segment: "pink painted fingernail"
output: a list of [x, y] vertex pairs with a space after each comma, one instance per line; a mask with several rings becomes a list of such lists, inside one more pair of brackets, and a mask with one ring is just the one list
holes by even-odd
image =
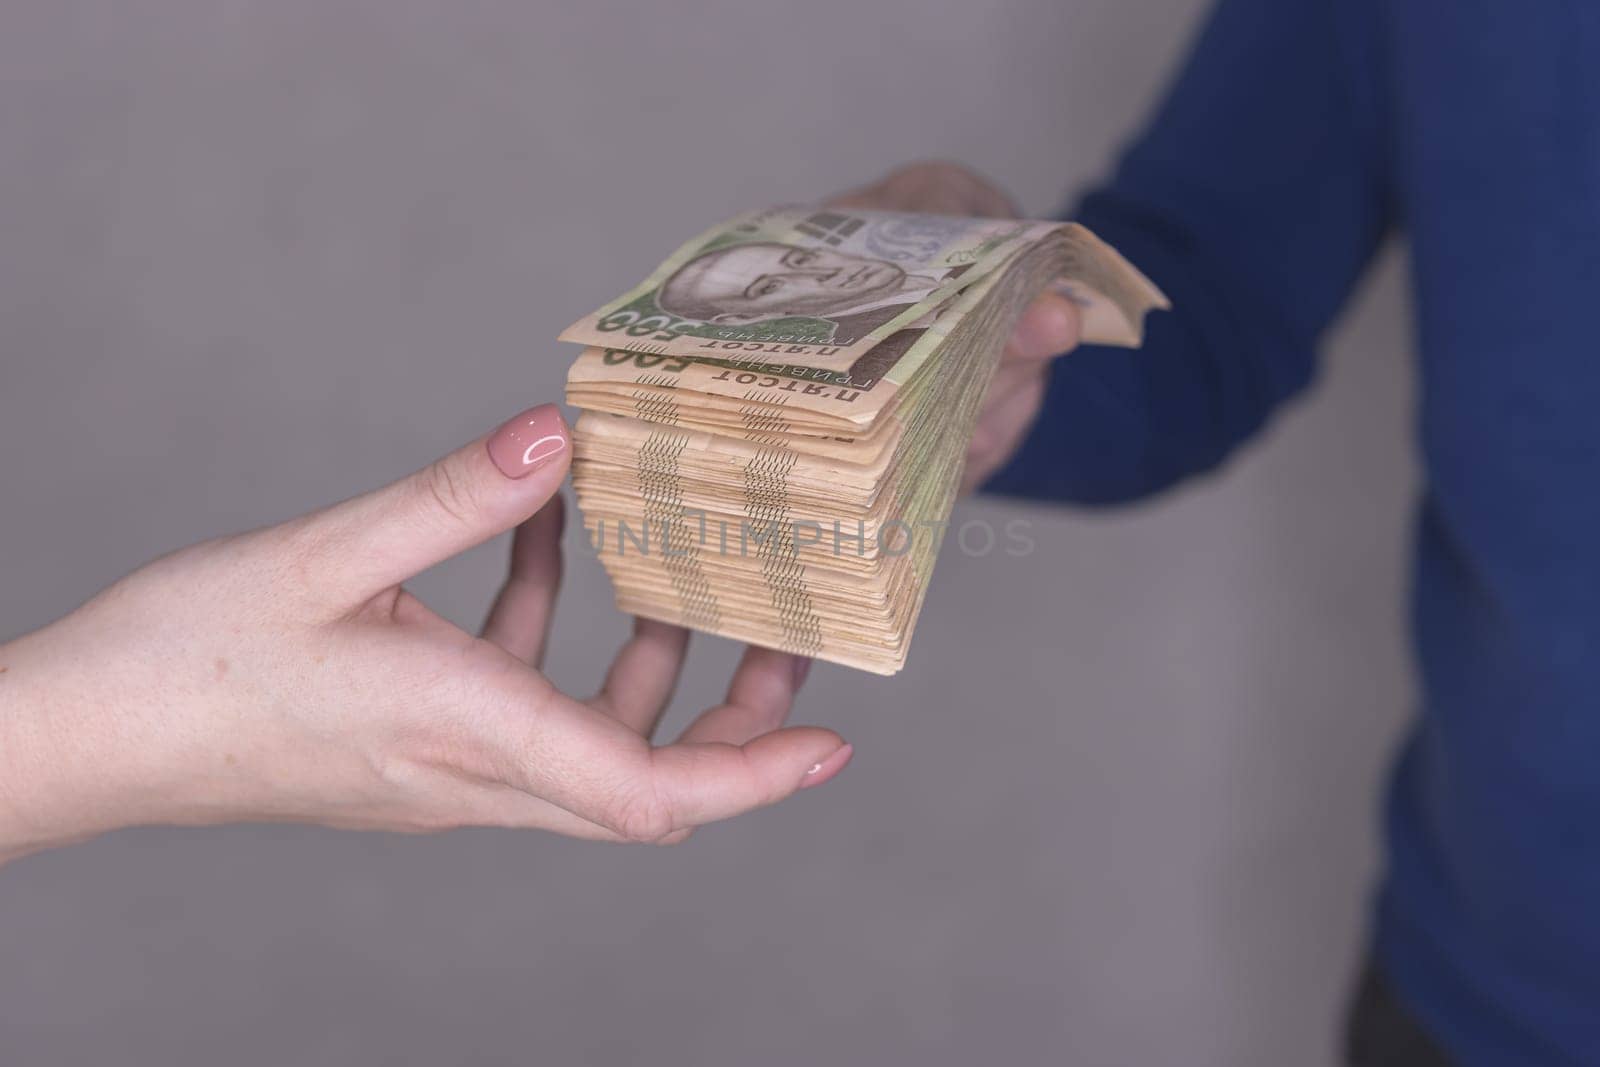
[[797, 692], [804, 683], [812, 667], [813, 661], [810, 657], [795, 656], [793, 666], [793, 687]]
[[497, 468], [510, 479], [522, 478], [559, 455], [568, 447], [569, 431], [557, 405], [547, 404], [529, 409], [501, 425], [489, 438], [487, 444], [488, 453]]
[[853, 745], [846, 743], [823, 761], [814, 765], [808, 770], [799, 787], [805, 789], [821, 785], [835, 777], [851, 760], [853, 753]]

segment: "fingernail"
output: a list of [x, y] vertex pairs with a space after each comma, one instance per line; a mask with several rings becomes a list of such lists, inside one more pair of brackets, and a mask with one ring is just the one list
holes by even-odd
[[793, 688], [798, 691], [804, 683], [811, 669], [813, 661], [810, 657], [796, 656], [792, 665], [793, 673]]
[[487, 447], [490, 458], [498, 469], [509, 478], [522, 478], [559, 455], [568, 447], [569, 431], [556, 404], [546, 404], [529, 409], [501, 425], [488, 439]]
[[1053, 293], [1080, 307], [1086, 307], [1090, 305], [1090, 300], [1076, 283], [1062, 279], [1057, 279], [1046, 286], [1046, 291]]
[[833, 778], [849, 763], [853, 754], [853, 745], [846, 743], [823, 761], [814, 765], [808, 770], [799, 787], [805, 789], [821, 785]]

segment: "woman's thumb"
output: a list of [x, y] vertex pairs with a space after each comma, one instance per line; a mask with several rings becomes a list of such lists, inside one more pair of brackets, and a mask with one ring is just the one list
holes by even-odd
[[556, 404], [546, 404], [524, 411], [488, 435], [389, 485], [301, 519], [313, 558], [303, 562], [321, 588], [356, 603], [514, 527], [535, 513], [558, 491], [571, 459], [570, 432]]

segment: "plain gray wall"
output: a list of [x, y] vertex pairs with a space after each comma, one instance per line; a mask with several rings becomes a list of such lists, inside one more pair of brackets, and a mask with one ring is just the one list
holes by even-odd
[[[1221, 475], [1131, 512], [1026, 511], [1039, 548], [1026, 560], [945, 555], [905, 673], [892, 681], [822, 666], [805, 692], [800, 717], [838, 727], [857, 744], [857, 762], [833, 785], [670, 849], [620, 849], [500, 831], [411, 838], [276, 827], [132, 831], [0, 869], [0, 1063], [146, 1065], [1036, 1063], [1266, 1067], [1331, 1064], [1335, 1019], [1359, 948], [1373, 864], [1376, 787], [1412, 697], [1402, 611], [1410, 488], [1409, 375], [1399, 271], [1391, 260], [1339, 326], [1320, 385]], [[868, 0], [504, 3], [5, 0], [0, 28], [0, 638], [43, 624], [148, 557], [201, 537], [276, 520], [399, 476], [526, 405], [558, 398], [572, 350], [552, 338], [704, 225], [745, 207], [819, 196], [917, 156], [965, 158], [992, 173], [1037, 214], [1100, 171], [1146, 110], [1193, 31], [1202, 0]], [[551, 661], [557, 682], [587, 691], [625, 630], [600, 569], [576, 538]], [[501, 570], [503, 545], [491, 545], [423, 576], [415, 590], [453, 618], [475, 625]], [[737, 649], [702, 639], [674, 719], [718, 696]], [[1012, 505], [966, 502], [958, 516], [1011, 517]]]

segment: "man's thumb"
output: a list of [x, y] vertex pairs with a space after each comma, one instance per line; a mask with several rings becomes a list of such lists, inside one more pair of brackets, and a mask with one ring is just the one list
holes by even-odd
[[313, 558], [305, 562], [318, 583], [341, 598], [358, 603], [515, 526], [534, 514], [558, 491], [571, 459], [570, 432], [556, 404], [546, 404], [524, 411], [490, 434], [390, 485], [339, 504], [300, 520]]

